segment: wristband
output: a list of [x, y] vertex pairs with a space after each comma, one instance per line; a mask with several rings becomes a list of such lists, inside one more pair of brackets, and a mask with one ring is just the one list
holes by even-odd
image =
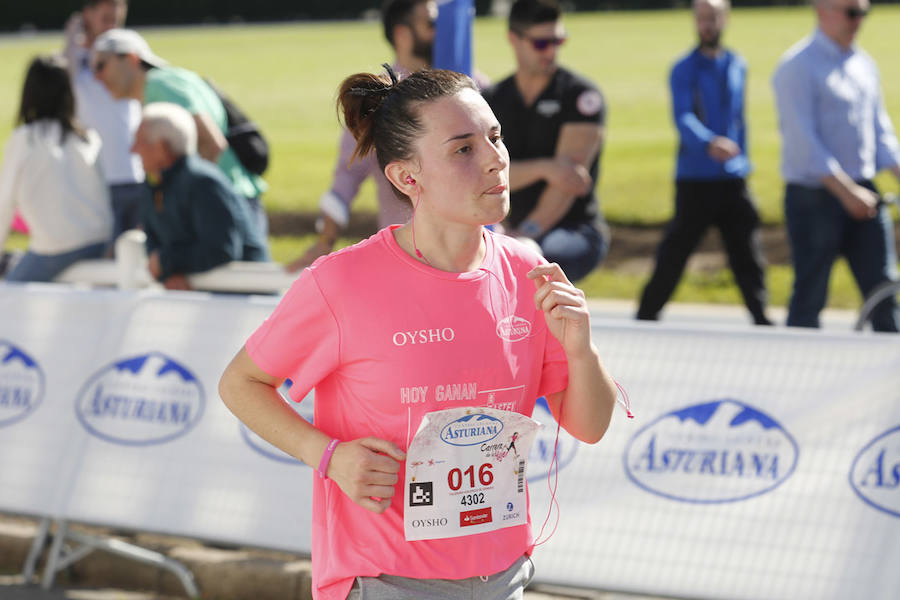
[[338, 438], [333, 438], [328, 444], [321, 458], [317, 471], [319, 475], [322, 479], [328, 479], [327, 474], [327, 469], [336, 446], [341, 442]]

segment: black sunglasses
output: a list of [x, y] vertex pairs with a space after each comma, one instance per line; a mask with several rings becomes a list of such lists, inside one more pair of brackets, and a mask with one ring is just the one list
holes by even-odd
[[532, 38], [522, 33], [518, 33], [519, 36], [529, 41], [535, 50], [542, 51], [551, 46], [560, 46], [565, 43], [568, 37], [552, 37]]
[[843, 10], [844, 14], [848, 20], [862, 19], [868, 15], [871, 9], [861, 9], [853, 7], [848, 7]]

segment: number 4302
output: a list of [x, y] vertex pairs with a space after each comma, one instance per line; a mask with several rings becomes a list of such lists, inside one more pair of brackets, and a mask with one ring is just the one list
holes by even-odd
[[464, 494], [462, 495], [460, 503], [464, 506], [472, 506], [485, 503], [485, 494], [482, 492], [476, 492], [478, 493]]
[[[475, 467], [471, 465], [464, 470], [457, 468], [451, 469], [448, 474], [448, 484], [451, 490], [455, 491], [460, 489], [465, 481], [469, 488], [476, 488], [476, 476]], [[492, 463], [485, 463], [478, 468], [477, 475], [477, 481], [482, 486], [489, 486], [493, 481]]]

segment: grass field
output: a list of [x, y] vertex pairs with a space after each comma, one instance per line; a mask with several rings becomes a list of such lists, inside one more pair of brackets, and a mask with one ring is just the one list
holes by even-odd
[[[272, 187], [265, 197], [269, 211], [315, 211], [319, 195], [330, 185], [339, 130], [334, 111], [334, 92], [342, 77], [354, 71], [376, 69], [392, 56], [376, 22], [340, 22], [153, 29], [142, 31], [156, 52], [171, 62], [214, 78], [262, 127], [272, 146], [272, 166], [266, 177]], [[608, 133], [599, 188], [605, 214], [614, 223], [660, 224], [672, 215], [671, 183], [675, 137], [669, 113], [667, 75], [672, 61], [694, 43], [689, 11], [579, 13], [566, 16], [570, 39], [560, 54], [562, 62], [600, 84], [609, 104]], [[779, 139], [769, 78], [782, 51], [811, 31], [814, 17], [809, 7], [783, 9], [735, 9], [725, 42], [746, 56], [751, 70], [747, 97], [751, 152], [756, 169], [751, 181], [765, 222], [781, 223], [781, 182], [778, 172]], [[43, 34], [30, 37], [0, 36], [0, 141], [11, 131], [26, 64], [34, 54], [58, 50], [62, 41], [60, 34]], [[900, 122], [900, 62], [894, 60], [895, 32], [900, 23], [900, 7], [878, 5], [866, 23], [860, 41], [879, 63], [889, 112]], [[494, 81], [513, 70], [513, 58], [505, 38], [505, 23], [495, 18], [478, 18], [474, 30], [476, 65]], [[600, 270], [585, 282], [586, 291], [595, 295], [634, 297], [645, 276], [608, 274]], [[726, 274], [709, 281], [686, 281], [679, 291], [679, 298], [732, 302], [738, 298]], [[769, 274], [774, 303], [783, 304], [791, 276], [773, 268]], [[374, 189], [367, 183], [357, 206], [362, 210], [375, 210]], [[855, 305], [859, 300], [851, 291], [832, 298], [832, 305]], [[282, 247], [287, 254], [304, 241], [286, 240], [276, 242], [276, 259]], [[838, 271], [833, 286], [843, 288], [845, 275]], [[897, 189], [894, 181], [883, 181], [886, 190]]]

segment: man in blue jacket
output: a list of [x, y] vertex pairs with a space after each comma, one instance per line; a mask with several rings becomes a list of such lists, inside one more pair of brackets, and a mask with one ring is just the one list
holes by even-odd
[[657, 251], [655, 269], [641, 296], [637, 319], [655, 320], [677, 286], [689, 257], [709, 227], [713, 224], [719, 229], [735, 279], [755, 324], [772, 325], [765, 313], [767, 298], [764, 277], [764, 262], [759, 243], [759, 217], [746, 183], [751, 166], [747, 156], [744, 111], [746, 64], [742, 57], [721, 46], [721, 36], [727, 22], [729, 9], [729, 0], [694, 0], [693, 7], [699, 41], [698, 46], [676, 63], [672, 69], [670, 79], [674, 118], [680, 139], [676, 171], [675, 214]]

